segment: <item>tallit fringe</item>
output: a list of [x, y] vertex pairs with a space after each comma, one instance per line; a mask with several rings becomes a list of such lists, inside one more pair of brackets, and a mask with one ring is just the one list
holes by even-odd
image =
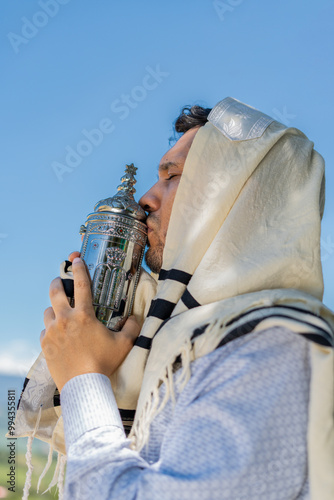
[[[34, 430], [31, 436], [29, 436], [27, 443], [26, 461], [27, 467], [26, 479], [24, 484], [22, 500], [28, 500], [31, 483], [33, 469], [32, 460], [32, 443], [39, 426], [42, 412], [42, 405], [41, 405], [38, 413]], [[64, 488], [64, 481], [66, 460], [66, 456], [58, 452], [57, 463], [53, 477], [47, 489], [41, 494], [43, 494], [50, 490], [53, 486], [57, 485], [58, 491], [58, 496], [59, 500], [63, 500]], [[47, 462], [39, 478], [37, 486], [37, 494], [39, 490], [42, 480], [52, 464], [53, 448], [53, 438], [49, 448]]]
[[[148, 441], [150, 432], [150, 426], [153, 420], [164, 409], [170, 397], [174, 406], [176, 402], [175, 388], [173, 378], [173, 364], [175, 359], [179, 356], [181, 356], [182, 369], [177, 382], [177, 388], [180, 393], [182, 391], [189, 380], [191, 375], [190, 365], [192, 360], [191, 354], [192, 350], [192, 343], [188, 338], [179, 352], [175, 356], [174, 360], [166, 367], [164, 376], [159, 380], [158, 384], [151, 393], [150, 398], [146, 403], [140, 417], [134, 425], [129, 436], [131, 440], [131, 448], [135, 449], [139, 452], [145, 445]], [[161, 384], [165, 384], [165, 394], [160, 404], [159, 388]]]
[[60, 459], [60, 463], [58, 479], [57, 484], [58, 492], [58, 496], [59, 500], [63, 500], [64, 492], [64, 484], [65, 472], [66, 460], [66, 456], [62, 455]]
[[45, 475], [49, 469], [52, 463], [53, 450], [53, 446], [51, 445], [49, 445], [49, 451], [46, 465], [39, 478], [37, 486], [37, 493], [39, 493], [39, 490], [41, 482]]
[[[64, 481], [66, 460], [66, 456], [58, 452], [57, 463], [54, 475], [47, 489], [43, 493], [50, 490], [56, 483], [58, 492], [58, 499], [61, 500], [63, 499], [64, 491]], [[48, 460], [46, 465], [39, 479], [37, 487], [37, 492], [38, 494], [41, 481], [50, 467], [52, 462], [53, 446], [50, 445]]]
[[[63, 496], [64, 488], [64, 480], [66, 460], [66, 455], [59, 452], [58, 453], [56, 466], [53, 477], [47, 489], [43, 493], [43, 494], [50, 490], [53, 486], [57, 485], [58, 491], [58, 496], [59, 500], [62, 500]], [[54, 433], [53, 435], [48, 458], [48, 462], [45, 469], [40, 477], [38, 485], [39, 485], [42, 478], [50, 466], [49, 463], [51, 453], [51, 462], [52, 460], [52, 454], [51, 449], [53, 449], [54, 439]], [[56, 429], [59, 420], [61, 417], [60, 415], [55, 426]]]
[[188, 338], [180, 353], [181, 356], [182, 370], [178, 380], [178, 388], [181, 393], [188, 382], [191, 376], [191, 373], [190, 364], [192, 360], [191, 358], [192, 346], [191, 342]]
[[31, 487], [31, 481], [33, 469], [32, 460], [32, 443], [40, 422], [42, 411], [42, 406], [41, 404], [37, 417], [35, 427], [31, 436], [28, 437], [27, 446], [27, 451], [25, 456], [26, 458], [27, 470], [25, 484], [24, 484], [22, 500], [28, 500], [30, 487]]

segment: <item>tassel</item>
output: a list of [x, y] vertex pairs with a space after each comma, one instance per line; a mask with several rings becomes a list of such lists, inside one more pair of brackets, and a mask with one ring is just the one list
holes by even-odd
[[58, 479], [57, 483], [58, 493], [58, 500], [63, 500], [64, 490], [64, 480], [65, 472], [66, 460], [66, 456], [62, 455], [60, 459], [60, 463]]
[[[58, 453], [56, 466], [53, 477], [48, 487], [43, 493], [43, 494], [50, 490], [53, 486], [57, 484], [59, 472], [60, 462], [62, 454], [59, 451]], [[50, 447], [53, 448], [55, 436], [55, 432], [53, 430], [53, 433]], [[61, 415], [60, 415], [54, 427], [55, 430], [61, 417]], [[49, 453], [48, 461], [49, 461], [50, 455]], [[43, 471], [42, 476], [43, 478], [44, 472], [44, 471]]]
[[56, 466], [53, 477], [48, 487], [42, 494], [44, 494], [57, 484], [59, 472], [60, 464], [60, 460], [62, 455], [59, 451], [58, 454]]
[[[176, 402], [174, 387], [173, 380], [173, 375], [172, 364], [170, 364], [167, 368], [167, 372], [168, 378], [167, 376], [168, 384], [168, 393], [170, 394], [172, 401], [173, 406], [175, 406]], [[166, 386], [166, 390], [167, 392], [167, 388]]]
[[[151, 393], [151, 395], [144, 408], [140, 417], [133, 426], [129, 436], [131, 440], [131, 448], [140, 452], [144, 445], [148, 442], [150, 430], [150, 425], [153, 420], [164, 408], [170, 397], [174, 406], [176, 402], [173, 375], [173, 363], [170, 363], [166, 368], [165, 374]], [[187, 339], [179, 354], [181, 355], [182, 365], [182, 371], [177, 383], [179, 391], [182, 391], [189, 380], [191, 375], [191, 370], [190, 365], [191, 359], [192, 345], [190, 339]], [[159, 386], [165, 383], [165, 395], [160, 403], [159, 390]]]
[[191, 375], [190, 363], [191, 361], [191, 355], [192, 345], [190, 339], [187, 339], [187, 340], [181, 351], [180, 356], [181, 354], [182, 371], [180, 375], [177, 383], [178, 385], [179, 392], [182, 392], [185, 386], [189, 380]]
[[27, 468], [26, 478], [24, 486], [22, 500], [28, 500], [30, 487], [31, 487], [31, 481], [33, 469], [32, 460], [32, 443], [36, 432], [38, 428], [41, 417], [42, 410], [42, 406], [41, 404], [38, 413], [34, 430], [31, 436], [29, 436], [27, 443], [27, 451], [25, 456], [26, 460]]
[[24, 486], [22, 500], [27, 500], [29, 496], [29, 492], [31, 485], [31, 480], [33, 468], [32, 461], [31, 463], [32, 455], [32, 443], [33, 439], [30, 435], [27, 442], [27, 451], [25, 456], [26, 460], [27, 468], [26, 478]]
[[[148, 423], [150, 426], [150, 424], [155, 416], [156, 416], [160, 413], [167, 403], [170, 396], [170, 383], [168, 375], [168, 367], [166, 367], [166, 373], [162, 380], [162, 384], [164, 384], [165, 388], [165, 394], [162, 400], [159, 405], [157, 403], [151, 412], [148, 419]], [[159, 404], [159, 392], [157, 395], [157, 400]]]
[[39, 493], [40, 484], [46, 473], [49, 469], [51, 465], [52, 461], [53, 451], [53, 446], [51, 445], [49, 445], [49, 451], [46, 465], [39, 478], [37, 486], [37, 493]]
[[145, 405], [141, 415], [140, 419], [136, 421], [132, 427], [129, 437], [131, 439], [131, 443], [130, 447], [134, 450], [140, 451], [148, 439], [149, 431], [149, 420], [151, 413], [154, 413], [158, 405], [159, 401], [159, 391], [157, 387], [155, 387]]

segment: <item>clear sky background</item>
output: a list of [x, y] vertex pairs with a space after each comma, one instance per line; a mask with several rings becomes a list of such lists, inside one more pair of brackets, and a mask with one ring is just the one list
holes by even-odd
[[[168, 147], [173, 123], [183, 105], [196, 103], [211, 107], [226, 96], [231, 96], [261, 110], [287, 125], [299, 128], [315, 143], [315, 148], [325, 157], [327, 168], [327, 197], [322, 236], [322, 254], [325, 282], [324, 303], [334, 309], [334, 247], [333, 98], [334, 80], [333, 57], [334, 0], [221, 0], [169, 0], [165, 2], [128, 0], [2, 0], [0, 22], [1, 89], [0, 94], [1, 124], [0, 246], [1, 292], [0, 371], [23, 374], [40, 352], [39, 336], [43, 326], [43, 310], [49, 306], [48, 289], [50, 281], [58, 274], [59, 264], [73, 250], [80, 248], [79, 228], [97, 201], [114, 193], [126, 163], [134, 162], [138, 169], [137, 197], [141, 196], [156, 180], [156, 166]], [[88, 133], [99, 127], [104, 131], [89, 137], [96, 142], [89, 147], [82, 142]], [[74, 157], [73, 150], [81, 152]]]

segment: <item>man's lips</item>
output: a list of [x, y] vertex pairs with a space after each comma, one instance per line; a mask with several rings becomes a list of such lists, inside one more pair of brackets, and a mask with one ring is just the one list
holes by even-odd
[[150, 221], [146, 220], [146, 224], [148, 228], [148, 234], [153, 231], [153, 227], [151, 226]]
[[154, 233], [159, 234], [159, 226], [160, 226], [158, 217], [155, 217], [151, 215], [151, 216], [147, 218], [146, 223], [148, 229], [147, 230], [147, 234], [148, 236], [153, 234]]

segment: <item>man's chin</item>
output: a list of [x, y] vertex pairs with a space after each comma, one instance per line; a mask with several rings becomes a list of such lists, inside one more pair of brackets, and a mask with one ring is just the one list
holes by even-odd
[[153, 273], [158, 274], [159, 274], [160, 271], [162, 266], [163, 252], [163, 246], [158, 245], [160, 246], [154, 247], [156, 248], [149, 247], [145, 254], [145, 262], [146, 264]]

